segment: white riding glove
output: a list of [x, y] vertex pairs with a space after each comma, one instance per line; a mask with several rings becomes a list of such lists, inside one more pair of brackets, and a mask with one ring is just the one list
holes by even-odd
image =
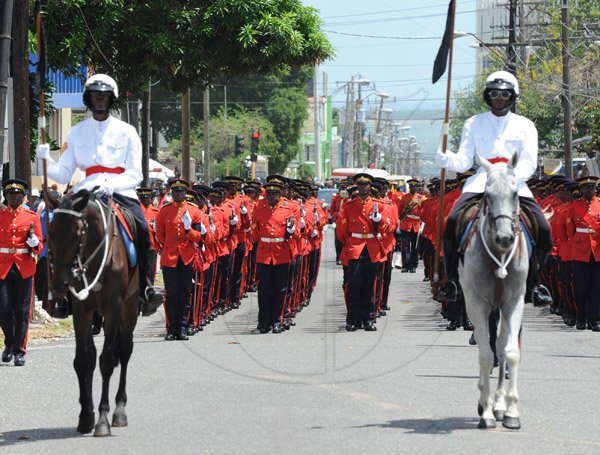
[[301, 217], [300, 220], [300, 228], [305, 228], [306, 225], [304, 217]]
[[36, 149], [36, 153], [37, 157], [45, 160], [50, 159], [50, 145], [48, 144], [38, 144]]
[[208, 231], [207, 230], [204, 224], [201, 221], [200, 226], [200, 232], [202, 235], [206, 235]]
[[31, 236], [27, 238], [26, 243], [29, 247], [34, 248], [38, 246], [40, 242], [36, 235], [31, 235]]
[[232, 226], [236, 226], [238, 224], [239, 220], [237, 216], [238, 215], [234, 215], [231, 219], [230, 217], [230, 225]]
[[378, 213], [372, 212], [371, 213], [369, 216], [370, 219], [375, 222], [379, 222], [383, 219], [382, 218], [381, 212], [376, 212]]
[[186, 231], [190, 229], [191, 228], [192, 220], [192, 219], [188, 211], [186, 210], [182, 216], [182, 220], [184, 227], [184, 228]]
[[240, 210], [240, 211], [242, 215], [246, 215], [248, 213], [248, 209], [246, 208], [245, 204], [242, 204]]
[[106, 181], [98, 185], [98, 188], [93, 192], [96, 194], [108, 196], [111, 196], [114, 192], [114, 188], [111, 182], [110, 181]]
[[311, 237], [314, 238], [318, 236], [318, 232], [317, 229], [313, 229], [312, 234], [311, 232]]
[[440, 168], [444, 168], [443, 169], [447, 168], [450, 162], [450, 157], [448, 153], [444, 153], [440, 150], [438, 149], [436, 153], [435, 160], [436, 165]]
[[295, 231], [295, 225], [292, 226], [288, 227], [287, 226], [286, 230], [290, 235], [294, 233]]

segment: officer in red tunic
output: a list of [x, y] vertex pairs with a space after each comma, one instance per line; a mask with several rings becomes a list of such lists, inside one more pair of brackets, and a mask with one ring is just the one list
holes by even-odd
[[290, 264], [294, 258], [294, 248], [292, 244], [299, 235], [299, 228], [300, 221], [296, 216], [296, 209], [290, 202], [280, 196], [284, 185], [275, 181], [265, 183], [266, 198], [258, 201], [253, 211], [251, 234], [257, 245], [257, 252], [256, 259], [257, 265], [258, 299], [259, 309], [257, 330], [261, 333], [267, 333], [272, 329], [274, 333], [280, 333], [284, 330], [282, 326], [284, 300], [286, 296]]
[[577, 317], [576, 326], [578, 330], [589, 329], [598, 332], [600, 331], [600, 294], [596, 286], [600, 281], [600, 199], [595, 194], [598, 177], [589, 176], [577, 179], [582, 197], [572, 203], [567, 213], [567, 234], [571, 248], [571, 255], [573, 271], [573, 283]]
[[400, 224], [402, 248], [402, 273], [406, 272], [415, 273], [418, 265], [418, 261], [417, 240], [421, 222], [420, 217], [420, 204], [427, 198], [418, 192], [420, 181], [415, 178], [407, 181], [409, 188], [409, 192], [402, 197], [400, 209]]
[[3, 190], [7, 206], [0, 211], [0, 325], [4, 334], [5, 342], [5, 347], [2, 354], [2, 361], [8, 363], [14, 358], [14, 366], [21, 366], [25, 364], [26, 345], [30, 319], [32, 310], [33, 288], [33, 277], [36, 267], [36, 256], [43, 250], [41, 224], [36, 213], [22, 206], [25, 194], [28, 189], [28, 184], [21, 180], [14, 179], [5, 181], [3, 185]]
[[378, 199], [374, 199], [370, 196], [372, 176], [365, 173], [359, 173], [353, 177], [358, 189], [358, 196], [345, 204], [338, 217], [336, 235], [343, 245], [341, 256], [343, 262], [347, 260], [346, 289], [347, 310], [346, 331], [356, 331], [361, 325], [367, 331], [373, 331], [377, 330], [374, 323], [375, 299], [375, 279], [382, 261], [385, 257], [386, 251], [381, 239], [389, 230], [390, 223], [385, 214], [384, 203]]
[[193, 264], [196, 248], [195, 244], [201, 240], [208, 231], [202, 222], [200, 210], [186, 201], [186, 191], [189, 183], [182, 179], [175, 179], [170, 182], [170, 186], [173, 202], [164, 204], [159, 213], [156, 223], [156, 232], [157, 238], [162, 247], [160, 264], [162, 269], [166, 293], [165, 307], [167, 319], [167, 333], [165, 337], [167, 341], [188, 339], [186, 322], [189, 311], [193, 272]]
[[[149, 253], [152, 258], [149, 262], [149, 266], [153, 272], [152, 283], [153, 285], [156, 273], [156, 266], [157, 252], [159, 248], [158, 242], [156, 238], [156, 219], [160, 210], [153, 205], [154, 192], [151, 188], [145, 187], [137, 187], [136, 192], [141, 204], [143, 213], [148, 225], [148, 229], [150, 237], [150, 243], [151, 249]], [[147, 312], [142, 315], [148, 315]]]

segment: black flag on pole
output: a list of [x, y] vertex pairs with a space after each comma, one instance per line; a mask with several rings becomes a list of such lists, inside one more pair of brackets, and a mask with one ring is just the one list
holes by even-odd
[[452, 30], [452, 18], [453, 4], [455, 0], [450, 0], [447, 17], [445, 31], [436, 57], [434, 62], [432, 78], [432, 83], [435, 84], [443, 75], [446, 69], [450, 44]]

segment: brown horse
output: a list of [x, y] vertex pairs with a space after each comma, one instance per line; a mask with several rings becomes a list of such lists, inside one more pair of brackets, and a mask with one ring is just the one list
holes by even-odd
[[120, 362], [121, 366], [119, 386], [116, 397], [116, 407], [113, 415], [112, 426], [127, 426], [125, 407], [127, 401], [126, 388], [127, 367], [133, 348], [133, 332], [138, 318], [138, 290], [139, 282], [137, 268], [132, 269], [129, 265], [124, 242], [119, 232], [116, 217], [110, 201], [107, 205], [98, 200], [93, 193], [83, 190], [64, 199], [55, 211], [49, 234], [49, 242], [53, 263], [53, 291], [59, 297], [70, 291], [73, 295], [73, 317], [76, 341], [76, 353], [73, 365], [79, 380], [81, 410], [77, 430], [82, 433], [89, 433], [94, 429], [95, 419], [92, 393], [93, 375], [96, 364], [96, 352], [92, 332], [92, 316], [96, 309], [104, 319], [104, 344], [100, 358], [100, 369], [103, 381], [98, 420], [95, 426], [94, 436], [110, 436], [109, 411], [109, 382], [114, 369]]

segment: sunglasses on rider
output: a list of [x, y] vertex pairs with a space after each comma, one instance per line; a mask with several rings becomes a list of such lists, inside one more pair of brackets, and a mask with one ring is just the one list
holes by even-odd
[[490, 98], [493, 99], [501, 98], [505, 100], [508, 100], [512, 95], [511, 91], [505, 90], [491, 90], [489, 93]]

